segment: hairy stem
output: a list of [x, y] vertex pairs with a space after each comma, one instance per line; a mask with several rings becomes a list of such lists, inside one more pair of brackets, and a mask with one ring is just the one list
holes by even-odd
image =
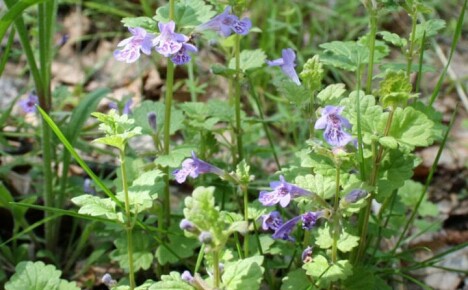
[[236, 124], [235, 126], [235, 130], [237, 149], [237, 162], [240, 162], [243, 158], [243, 142], [242, 138], [241, 117], [241, 111], [240, 104], [241, 100], [240, 83], [241, 74], [240, 67], [240, 35], [235, 35], [235, 66], [236, 72], [234, 85], [235, 87], [235, 120]]
[[338, 163], [336, 166], [336, 181], [335, 196], [334, 200], [333, 221], [333, 233], [332, 254], [332, 262], [336, 264], [337, 260], [338, 252], [337, 247], [340, 231], [339, 223], [340, 219], [340, 214], [338, 209], [339, 205], [340, 182], [340, 167]]
[[372, 8], [369, 8], [370, 32], [368, 41], [369, 49], [369, 60], [367, 73], [366, 92], [367, 93], [371, 93], [372, 86], [373, 70], [374, 63], [375, 45], [375, 41], [377, 29], [377, 15], [376, 11]]
[[214, 252], [213, 250], [213, 267], [214, 285], [214, 289], [219, 289], [220, 284], [220, 280], [219, 261], [219, 253], [216, 249]]
[[133, 243], [132, 230], [133, 232], [132, 218], [130, 210], [130, 205], [128, 189], [128, 180], [127, 176], [126, 169], [125, 155], [124, 150], [120, 150], [120, 158], [121, 170], [122, 186], [124, 194], [125, 200], [125, 211], [126, 219], [125, 226], [127, 241], [127, 250], [129, 266], [129, 277], [130, 289], [133, 290], [135, 287], [134, 264], [133, 263]]
[[406, 72], [408, 77], [410, 76], [413, 59], [415, 46], [416, 24], [417, 26], [417, 12], [416, 10], [411, 14], [412, 24], [411, 37], [409, 51], [408, 49], [407, 56], [407, 68]]

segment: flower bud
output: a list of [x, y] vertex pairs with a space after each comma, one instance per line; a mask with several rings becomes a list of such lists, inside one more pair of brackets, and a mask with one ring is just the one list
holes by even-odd
[[185, 230], [189, 232], [196, 232], [197, 229], [193, 223], [186, 219], [182, 219], [179, 226], [183, 230]]
[[202, 231], [198, 238], [200, 242], [206, 244], [210, 244], [212, 241], [212, 236], [210, 232], [204, 231], [203, 233]]
[[155, 112], [150, 112], [147, 114], [148, 122], [150, 126], [154, 132], [157, 132], [157, 116]]
[[112, 279], [112, 276], [108, 273], [105, 273], [101, 279], [101, 282], [106, 285], [106, 286], [110, 288], [115, 286], [117, 283], [117, 281]]
[[301, 256], [303, 263], [307, 263], [312, 261], [312, 258], [313, 248], [309, 246], [302, 252], [302, 256]]
[[181, 275], [181, 279], [189, 283], [192, 283], [194, 280], [194, 278], [188, 270], [185, 270]]
[[344, 197], [345, 201], [349, 203], [355, 203], [368, 195], [367, 191], [360, 189], [355, 189], [349, 193]]

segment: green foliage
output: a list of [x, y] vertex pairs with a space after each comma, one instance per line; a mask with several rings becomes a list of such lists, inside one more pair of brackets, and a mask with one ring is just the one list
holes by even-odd
[[363, 64], [368, 62], [369, 54], [368, 47], [357, 42], [351, 41], [332, 41], [334, 42], [325, 43], [318, 45], [324, 49], [324, 53], [320, 57], [322, 63], [338, 68], [349, 71], [356, 71], [359, 65]]
[[[158, 179], [162, 179], [164, 174], [158, 170], [152, 170], [154, 171], [143, 172], [139, 177], [134, 180], [132, 184], [128, 189], [128, 194], [130, 210], [133, 214], [137, 214], [151, 208], [153, 206], [153, 202], [158, 196], [158, 192], [157, 194], [158, 187], [156, 186]], [[116, 196], [120, 201], [125, 202], [125, 195], [123, 191], [119, 191]]]
[[381, 31], [379, 33], [385, 41], [394, 45], [398, 47], [406, 47], [408, 42], [405, 38], [400, 37], [398, 34], [389, 32], [387, 31]]
[[42, 261], [34, 262], [27, 261], [29, 262], [21, 262], [16, 266], [15, 271], [16, 273], [11, 277], [10, 281], [5, 284], [5, 290], [79, 290], [80, 288], [73, 282], [69, 282], [63, 279], [60, 279], [62, 272], [58, 270], [52, 265], [45, 265]]
[[381, 98], [380, 100], [384, 108], [388, 107], [405, 106], [407, 102], [411, 97], [415, 97], [415, 95], [411, 94], [412, 86], [405, 72], [401, 71], [397, 72], [393, 71], [387, 71], [384, 80], [380, 84], [379, 94]]
[[148, 290], [194, 290], [195, 288], [183, 280], [182, 281], [181, 275], [177, 272], [170, 272], [170, 274], [168, 275], [162, 275], [161, 277], [161, 281], [155, 283], [148, 288]]
[[[133, 245], [133, 263], [134, 271], [137, 271], [141, 269], [145, 270], [149, 269], [153, 261], [154, 256], [151, 251], [152, 247], [150, 237], [143, 232], [139, 231], [133, 231]], [[124, 269], [129, 269], [129, 264], [127, 243], [127, 239], [124, 237], [118, 237], [114, 242], [116, 249], [110, 253], [111, 258], [119, 263], [119, 266]]]
[[335, 191], [335, 180], [333, 176], [332, 177], [325, 175], [325, 176], [318, 173], [314, 175], [310, 174], [303, 176], [297, 176], [295, 180], [295, 184], [302, 188], [306, 189], [316, 194], [324, 199], [330, 198], [334, 195]]
[[353, 274], [351, 263], [347, 260], [340, 260], [335, 263], [329, 263], [325, 257], [321, 255], [316, 255], [318, 256], [314, 256], [312, 262], [304, 264], [302, 268], [305, 270], [307, 275], [311, 276], [314, 281], [316, 281], [315, 285], [317, 285], [323, 288], [327, 288], [330, 283], [340, 280], [343, 280], [349, 276]]
[[[341, 231], [338, 242], [338, 249], [342, 252], [349, 252], [357, 246], [360, 238], [357, 236], [352, 235], [345, 231]], [[316, 238], [316, 243], [319, 247], [323, 249], [327, 249], [332, 247], [333, 241], [332, 234], [329, 226], [327, 224], [322, 227], [318, 229], [318, 234]]]
[[310, 282], [308, 279], [308, 277], [303, 269], [300, 268], [293, 271], [289, 272], [287, 276], [282, 279], [282, 281], [281, 290], [306, 290], [310, 289]]
[[[153, 130], [148, 122], [148, 115], [151, 111], [156, 114], [157, 132], [163, 132], [164, 123], [165, 106], [163, 103], [146, 100], [141, 103], [141, 105], [134, 110], [133, 115], [135, 119], [135, 125], [136, 125], [142, 128], [141, 130], [143, 134], [153, 134]], [[185, 117], [181, 111], [174, 108], [173, 107], [171, 111], [170, 128], [170, 134], [173, 134], [184, 127], [183, 123], [185, 119]]]
[[[174, 18], [177, 25], [182, 28], [192, 28], [205, 22], [212, 18], [216, 13], [210, 5], [205, 4], [205, 1], [201, 0], [182, 0], [175, 3], [175, 7]], [[165, 23], [170, 21], [169, 14], [169, 3], [165, 4], [167, 5], [162, 6], [156, 10], [156, 15], [154, 18], [156, 21]]]
[[388, 290], [393, 289], [386, 284], [383, 280], [376, 275], [375, 270], [368, 266], [361, 266], [359, 267], [353, 267], [353, 275], [350, 276], [343, 282], [345, 289], [352, 290]]
[[[260, 49], [255, 49], [257, 50], [242, 50], [240, 54], [240, 70], [245, 73], [246, 71], [262, 67], [265, 64], [266, 56], [264, 51]], [[229, 69], [235, 69], [236, 67], [235, 58], [232, 58], [229, 63]]]
[[96, 117], [101, 123], [99, 126], [100, 131], [104, 132], [106, 136], [94, 140], [94, 142], [101, 143], [117, 148], [122, 151], [125, 149], [126, 144], [130, 138], [141, 134], [141, 127], [134, 126], [134, 119], [129, 119], [127, 114], [119, 115], [116, 110], [112, 110], [107, 114], [96, 112], [91, 115]]
[[424, 114], [410, 107], [406, 107], [405, 109], [398, 108], [395, 110], [391, 127], [389, 131], [389, 136], [394, 137], [400, 146], [407, 150], [412, 150], [416, 147], [421, 146], [429, 146], [433, 141], [432, 130], [434, 123]]
[[124, 222], [123, 214], [120, 212], [116, 212], [116, 203], [109, 198], [102, 198], [88, 194], [85, 194], [72, 198], [71, 201], [80, 207], [78, 213], [93, 216], [103, 216], [110, 220], [114, 220], [120, 222]]
[[392, 191], [397, 189], [404, 185], [405, 181], [410, 178], [413, 174], [413, 169], [415, 166], [415, 157], [411, 155], [403, 154], [397, 150], [389, 150], [388, 154], [384, 158], [381, 163], [381, 168], [377, 184], [378, 190], [377, 189], [376, 201], [383, 202], [385, 197], [389, 196], [392, 192]]
[[[410, 180], [406, 180], [404, 184], [398, 191], [398, 195], [403, 203], [410, 208], [414, 208], [418, 202], [420, 196], [423, 191], [423, 185], [417, 182]], [[425, 195], [418, 209], [418, 214], [423, 217], [426, 216], [436, 216], [439, 214], [438, 207], [434, 204], [427, 200], [427, 195]]]
[[194, 148], [176, 148], [176, 149], [169, 151], [171, 152], [167, 155], [162, 155], [158, 156], [155, 160], [155, 163], [163, 167], [173, 167], [171, 168], [179, 167], [180, 165], [186, 158], [191, 156], [191, 152], [192, 152]]
[[438, 34], [438, 32], [444, 28], [445, 28], [446, 24], [447, 23], [443, 20], [439, 19], [430, 19], [421, 24], [416, 25], [415, 41], [417, 42], [422, 40], [424, 34], [425, 32], [425, 36], [426, 40]]
[[273, 84], [283, 97], [287, 99], [291, 103], [295, 105], [300, 108], [304, 106], [305, 104], [310, 102], [312, 96], [310, 91], [304, 86], [299, 86], [288, 78], [282, 77], [284, 78], [276, 78], [273, 80]]
[[249, 183], [253, 177], [253, 176], [250, 175], [250, 166], [245, 162], [247, 161], [243, 160], [237, 165], [236, 170], [236, 174], [239, 179], [241, 184], [249, 184]]
[[180, 258], [184, 259], [192, 256], [195, 248], [199, 247], [199, 243], [193, 241], [193, 239], [185, 237], [183, 232], [178, 225], [173, 224], [168, 232], [168, 238], [169, 240], [168, 245], [176, 245], [176, 252], [179, 257], [177, 257], [167, 249], [166, 245], [160, 245], [157, 250], [155, 255], [160, 265], [164, 265], [168, 263], [173, 264], [179, 262]]
[[264, 257], [262, 256], [255, 256], [233, 262], [229, 262], [225, 264], [225, 268], [222, 276], [222, 280], [226, 290], [234, 290], [255, 289], [259, 289], [261, 280], [263, 275], [264, 269], [261, 265], [262, 265]]
[[329, 85], [322, 90], [318, 93], [316, 99], [317, 99], [317, 103], [321, 105], [321, 106], [330, 105], [337, 105], [342, 98], [344, 93], [346, 92], [345, 85], [340, 83], [338, 84], [333, 84]]
[[158, 30], [157, 26], [157, 22], [153, 19], [149, 17], [145, 17], [144, 16], [140, 17], [127, 17], [123, 18], [121, 22], [123, 23], [125, 27], [133, 28], [138, 27], [140, 27], [148, 31], [152, 31], [154, 32]]
[[304, 64], [302, 72], [301, 71], [300, 76], [305, 86], [311, 91], [315, 91], [321, 88], [324, 75], [324, 71], [318, 55], [315, 56], [307, 60], [308, 61]]

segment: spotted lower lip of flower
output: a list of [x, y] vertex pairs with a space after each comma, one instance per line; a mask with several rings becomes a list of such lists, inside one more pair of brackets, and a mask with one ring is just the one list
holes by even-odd
[[312, 261], [312, 258], [313, 248], [309, 246], [302, 252], [302, 254], [301, 256], [303, 263], [307, 263]]
[[24, 112], [27, 113], [32, 113], [36, 112], [36, 105], [40, 104], [39, 103], [39, 101], [38, 96], [33, 93], [30, 93], [27, 98], [20, 101], [19, 100], [19, 105]]
[[279, 212], [277, 211], [272, 211], [271, 213], [265, 214], [260, 217], [262, 220], [262, 229], [266, 231], [267, 230], [271, 229], [271, 230], [275, 231], [283, 224], [283, 220]]
[[302, 84], [301, 83], [295, 69], [296, 64], [295, 63], [296, 56], [294, 50], [290, 48], [287, 48], [282, 50], [282, 58], [270, 61], [268, 60], [265, 62], [270, 66], [280, 66], [282, 70], [292, 81], [298, 85]]
[[116, 60], [128, 63], [132, 63], [136, 61], [140, 56], [140, 51], [147, 55], [150, 55], [153, 44], [152, 42], [155, 36], [153, 34], [147, 33], [145, 29], [138, 27], [134, 28], [129, 28], [130, 33], [134, 35], [121, 41], [117, 46], [119, 47], [123, 47], [122, 49], [118, 49], [114, 51], [114, 57]]
[[327, 106], [322, 110], [322, 115], [317, 121], [314, 127], [316, 129], [325, 129], [323, 136], [326, 142], [333, 147], [344, 147], [350, 142], [354, 140], [351, 135], [343, 129], [350, 129], [351, 125], [348, 120], [341, 115], [341, 114], [345, 107], [337, 106]]
[[307, 212], [301, 215], [302, 224], [302, 228], [306, 230], [311, 230], [316, 223], [318, 219], [324, 216], [324, 212], [322, 211], [315, 212], [309, 211], [311, 212]]
[[309, 195], [313, 194], [308, 191], [285, 181], [284, 176], [280, 176], [280, 181], [271, 182], [269, 186], [275, 190], [270, 192], [264, 191], [260, 192], [259, 201], [265, 206], [271, 206], [279, 203], [282, 207], [286, 207], [290, 203], [291, 199], [300, 196]]
[[175, 54], [182, 48], [182, 44], [188, 41], [190, 39], [183, 34], [175, 33], [175, 21], [170, 21], [167, 23], [158, 22], [159, 31], [162, 33], [153, 40], [153, 44], [157, 52], [166, 57], [170, 57], [170, 56]]
[[175, 54], [171, 57], [172, 62], [176, 64], [177, 65], [182, 65], [187, 63], [190, 62], [191, 58], [189, 52], [193, 53], [198, 51], [196, 47], [194, 45], [187, 43], [183, 43], [181, 49]]
[[224, 175], [224, 171], [202, 160], [198, 159], [194, 152], [192, 152], [192, 158], [189, 158], [183, 161], [181, 169], [176, 169], [173, 173], [178, 183], [183, 183], [186, 179], [189, 175], [190, 176], [195, 179], [199, 174], [212, 173], [222, 176]]

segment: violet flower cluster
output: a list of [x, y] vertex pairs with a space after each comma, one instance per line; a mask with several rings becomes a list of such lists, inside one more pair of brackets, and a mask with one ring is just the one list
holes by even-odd
[[231, 6], [227, 6], [224, 11], [224, 12], [216, 16], [207, 22], [197, 27], [197, 30], [212, 30], [216, 32], [220, 35], [224, 37], [230, 36], [233, 32], [240, 35], [246, 35], [250, 30], [252, 26], [251, 22], [249, 18], [244, 18], [240, 20], [237, 16], [232, 14], [232, 10]]
[[265, 206], [272, 206], [278, 203], [284, 208], [288, 205], [293, 198], [300, 196], [311, 195], [312, 193], [306, 190], [285, 181], [284, 176], [280, 176], [280, 181], [275, 181], [270, 183], [270, 187], [274, 189], [271, 192], [263, 191], [260, 192], [259, 201]]
[[224, 171], [215, 166], [208, 163], [202, 160], [198, 159], [194, 152], [192, 150], [192, 158], [189, 158], [183, 161], [181, 168], [174, 170], [172, 174], [173, 174], [177, 182], [181, 183], [185, 182], [186, 178], [189, 176], [193, 178], [197, 178], [200, 174], [213, 173], [223, 177]]
[[352, 136], [347, 132], [346, 133], [345, 129], [351, 130], [351, 125], [348, 120], [340, 115], [343, 111], [344, 107], [338, 106], [326, 106], [322, 112], [322, 116], [316, 121], [315, 125], [315, 129], [325, 129], [323, 135], [326, 142], [334, 148], [339, 147], [343, 147], [353, 140]]
[[296, 55], [293, 49], [289, 48], [282, 50], [282, 58], [277, 59], [273, 60], [267, 60], [266, 63], [270, 66], [279, 66], [282, 70], [292, 81], [298, 85], [301, 85], [301, 83], [295, 69], [296, 64], [295, 63]]
[[193, 45], [189, 43], [189, 37], [175, 32], [175, 21], [170, 21], [167, 23], [158, 23], [160, 34], [157, 36], [148, 32], [144, 29], [140, 27], [132, 28], [128, 28], [132, 36], [121, 41], [118, 45], [121, 49], [115, 50], [114, 55], [116, 60], [128, 63], [134, 63], [141, 55], [140, 51], [147, 55], [150, 55], [153, 48], [159, 53], [165, 57], [170, 58], [173, 63], [180, 65], [188, 63], [191, 59], [190, 53], [197, 52], [197, 48]]

